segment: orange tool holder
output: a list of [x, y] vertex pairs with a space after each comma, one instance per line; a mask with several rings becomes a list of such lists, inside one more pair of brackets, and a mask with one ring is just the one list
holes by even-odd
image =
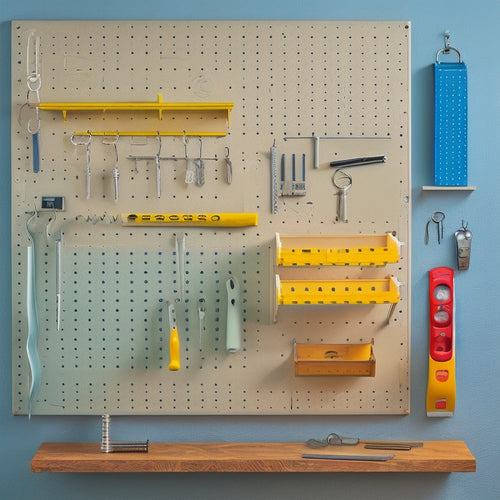
[[430, 324], [429, 355], [429, 369], [426, 408], [428, 417], [440, 417], [453, 416], [455, 405], [456, 390], [455, 373], [455, 330], [454, 297], [454, 270], [446, 267], [439, 267], [429, 271], [429, 302]]

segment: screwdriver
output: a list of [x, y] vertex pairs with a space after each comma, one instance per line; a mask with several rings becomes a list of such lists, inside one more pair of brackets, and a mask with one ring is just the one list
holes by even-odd
[[179, 370], [180, 366], [179, 351], [179, 338], [176, 321], [175, 309], [173, 304], [167, 303], [169, 319], [170, 327], [170, 337], [169, 341], [170, 355], [170, 362], [168, 366], [168, 370], [174, 371]]

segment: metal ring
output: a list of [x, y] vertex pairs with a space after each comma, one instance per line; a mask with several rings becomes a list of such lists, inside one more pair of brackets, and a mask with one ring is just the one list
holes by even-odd
[[[332, 181], [335, 187], [340, 190], [348, 189], [352, 184], [352, 179], [351, 175], [347, 172], [341, 169], [337, 169], [334, 173], [332, 177]], [[342, 179], [348, 179], [349, 183], [345, 186], [342, 186], [338, 185], [335, 179], [338, 173], [342, 174], [341, 180]]]
[[440, 63], [439, 58], [440, 54], [444, 53], [447, 54], [450, 52], [451, 49], [453, 51], [458, 55], [459, 61], [457, 62], [462, 63], [462, 57], [460, 52], [455, 48], [451, 46], [448, 46], [448, 47], [441, 49], [437, 52], [436, 57], [436, 62], [439, 63]]
[[34, 75], [29, 75], [27, 79], [27, 86], [30, 92], [37, 92], [40, 90], [41, 86], [41, 78], [40, 74], [32, 74]]
[[444, 212], [440, 211], [437, 211], [432, 214], [431, 218], [434, 223], [439, 224], [443, 222], [445, 218], [445, 216]]

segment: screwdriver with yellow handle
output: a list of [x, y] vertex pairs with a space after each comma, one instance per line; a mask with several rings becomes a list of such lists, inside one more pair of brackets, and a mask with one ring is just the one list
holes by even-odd
[[179, 337], [177, 328], [175, 310], [174, 305], [168, 302], [167, 301], [168, 315], [169, 315], [170, 331], [169, 347], [170, 351], [170, 362], [168, 366], [168, 370], [174, 371], [179, 370], [180, 366], [180, 354], [179, 356], [180, 346]]

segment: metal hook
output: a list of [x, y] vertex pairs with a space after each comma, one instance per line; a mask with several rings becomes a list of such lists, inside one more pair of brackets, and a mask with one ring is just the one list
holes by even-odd
[[445, 42], [445, 50], [449, 50], [450, 46], [450, 31], [448, 30], [446, 30], [444, 34]]
[[450, 31], [446, 29], [444, 36], [444, 40], [445, 46], [444, 48], [439, 50], [436, 55], [436, 62], [439, 63], [439, 56], [442, 54], [449, 54], [451, 50], [452, 51], [453, 51], [457, 54], [459, 59], [459, 63], [462, 63], [462, 57], [460, 52], [455, 48], [451, 46], [450, 41]]
[[88, 146], [91, 143], [92, 135], [90, 131], [88, 133], [87, 140], [76, 140], [77, 137], [85, 137], [81, 135], [78, 135], [75, 133], [72, 134], [70, 139], [73, 145], [77, 146], [80, 145], [84, 145]]
[[108, 141], [110, 142], [103, 141], [104, 144], [110, 145], [114, 145], [115, 157], [115, 165], [112, 172], [113, 177], [114, 181], [114, 200], [118, 202], [119, 196], [119, 187], [118, 183], [119, 179], [119, 172], [118, 165], [119, 161], [118, 152], [117, 146], [119, 138], [119, 133], [117, 130], [116, 136], [114, 141]]
[[32, 135], [37, 134], [40, 130], [40, 121], [39, 108], [37, 105], [35, 108], [35, 121], [36, 125], [33, 129], [31, 125], [32, 119], [28, 119], [27, 126], [27, 131]]
[[76, 137], [82, 137], [81, 135], [77, 135], [73, 133], [70, 139], [73, 145], [77, 146], [82, 145], [86, 146], [86, 200], [90, 199], [90, 177], [91, 173], [90, 168], [90, 158], [92, 135], [90, 131], [88, 131], [88, 136], [87, 140], [81, 139], [83, 140], [77, 140]]
[[159, 143], [159, 148], [156, 156], [157, 156], [158, 159], [160, 156], [162, 145], [162, 139], [161, 135], [159, 131], [157, 131], [157, 139]]
[[[115, 154], [115, 163], [118, 164], [118, 154], [117, 145], [119, 138], [119, 133], [117, 130], [115, 138], [113, 141], [104, 139], [103, 142], [103, 144], [109, 145], [113, 145], [114, 146]], [[90, 131], [89, 133], [89, 137], [91, 137], [90, 135]]]
[[52, 237], [50, 233], [49, 229], [55, 221], [57, 217], [56, 213], [54, 211], [53, 215], [50, 216], [47, 222], [45, 230], [46, 238], [48, 240]]
[[25, 223], [25, 228], [28, 239], [31, 244], [33, 244], [33, 236], [29, 228], [29, 225], [34, 218], [38, 216], [38, 213], [35, 206], [35, 209], [28, 218]]

